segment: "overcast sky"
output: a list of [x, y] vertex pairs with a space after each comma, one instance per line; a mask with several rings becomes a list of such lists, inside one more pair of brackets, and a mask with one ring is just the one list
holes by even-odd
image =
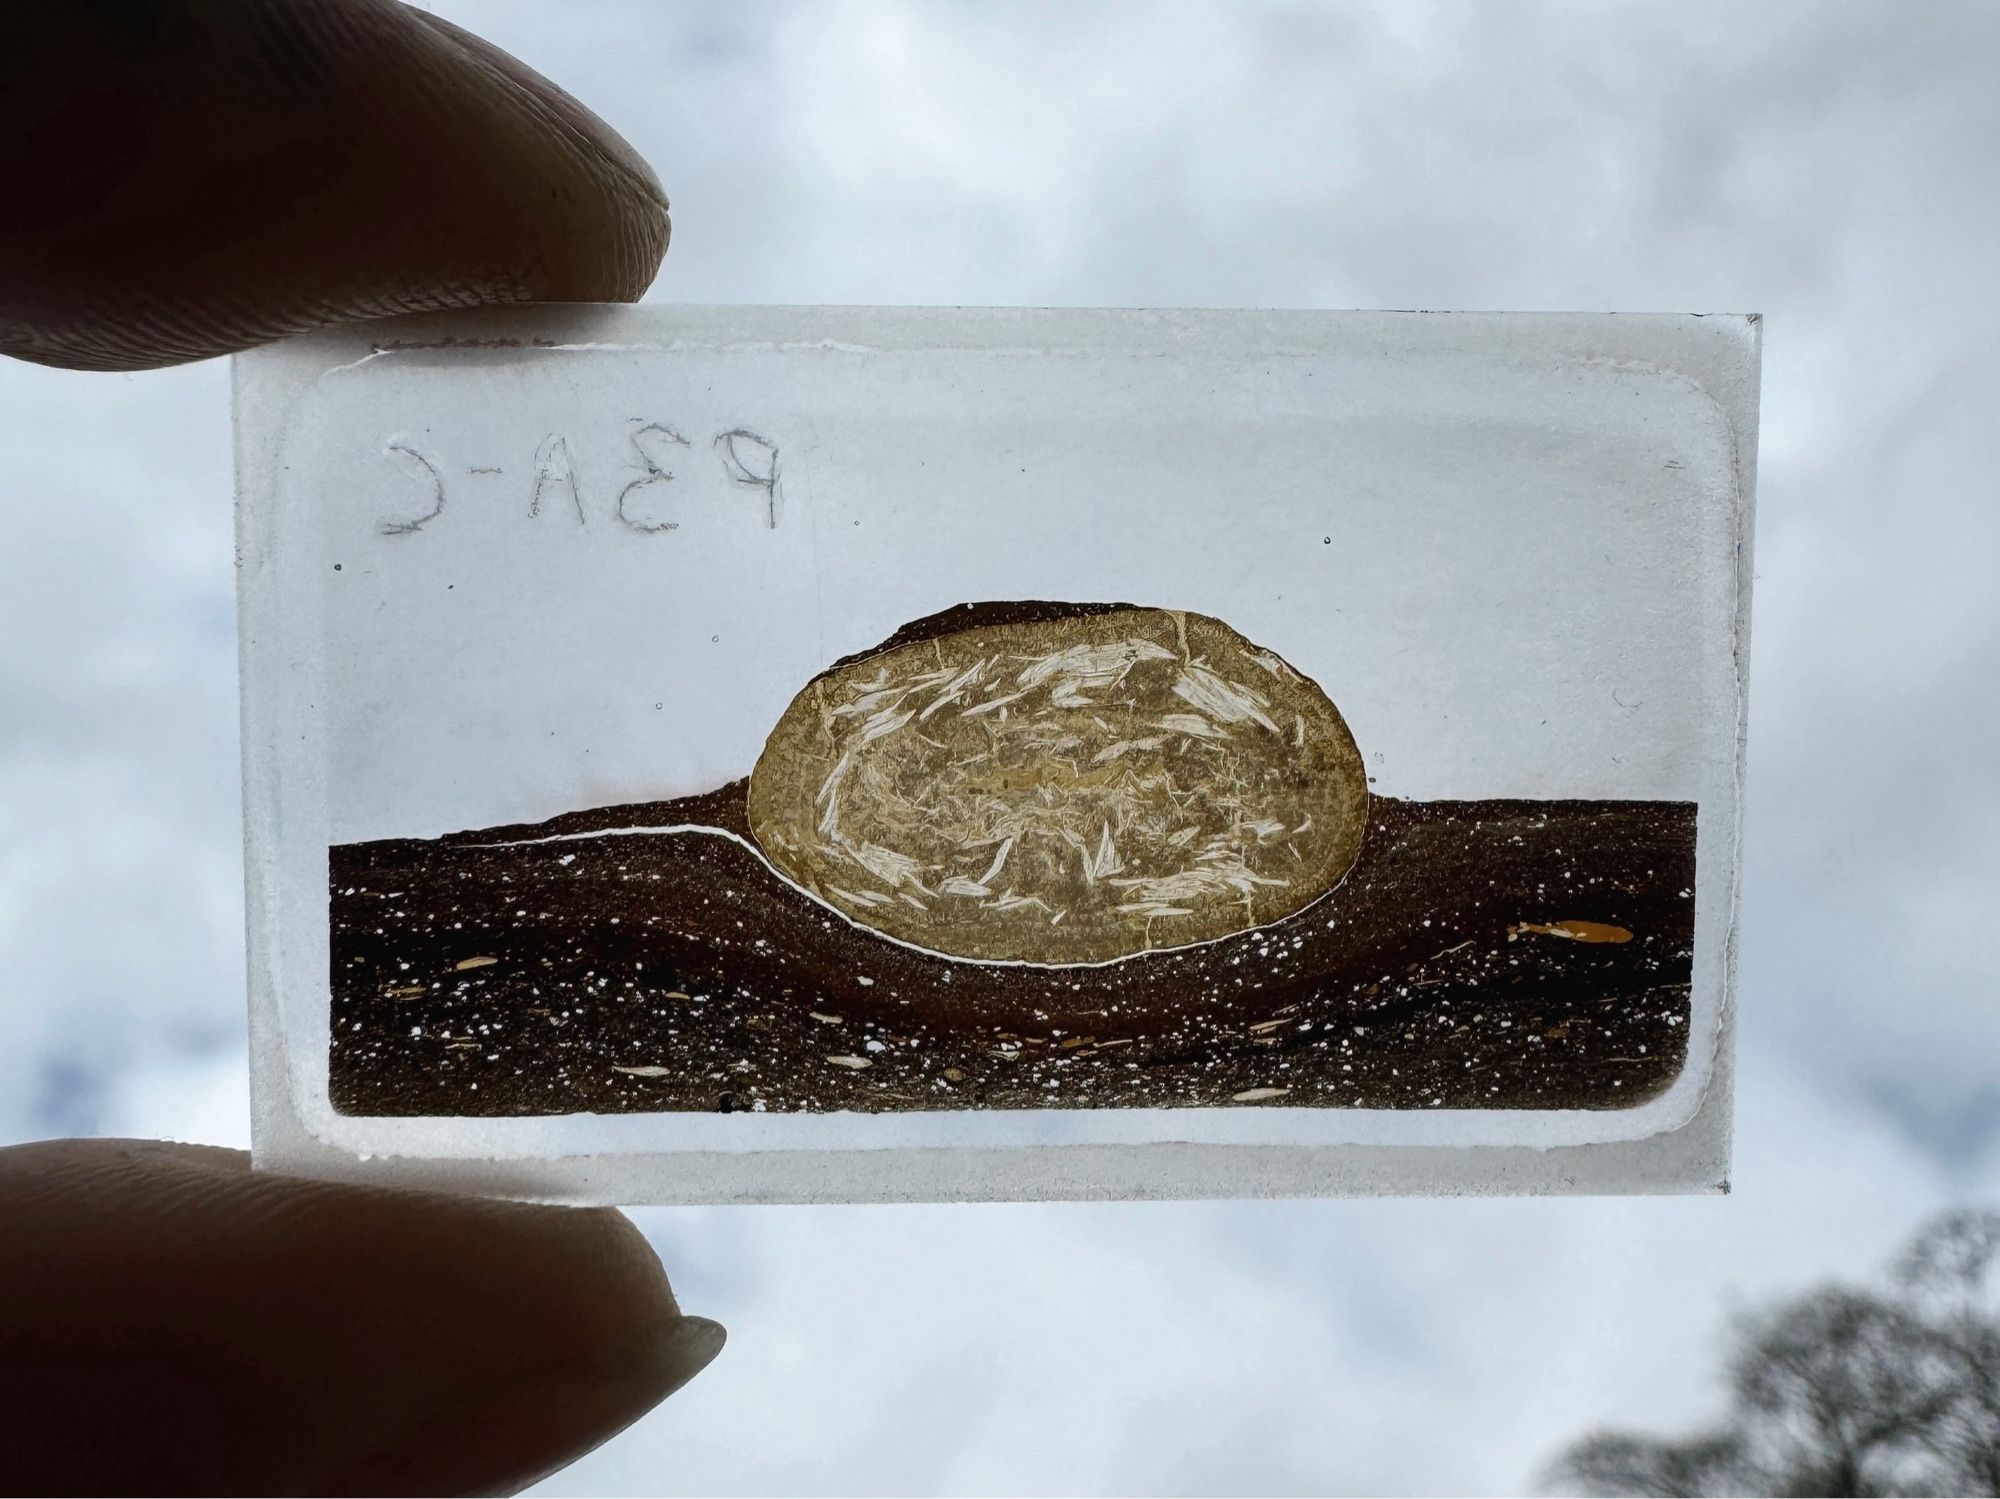
[[[1714, 1337], [1732, 1304], [1875, 1264], [1924, 1211], [1950, 1200], [2000, 1198], [2000, 317], [1992, 270], [2000, 230], [2000, 5], [1438, 6], [707, 4], [459, 0], [433, 8], [499, 42], [588, 101], [654, 161], [674, 201], [675, 239], [659, 300], [1759, 311], [1767, 319], [1742, 976], [1736, 1195], [1718, 1200], [641, 1211], [685, 1304], [731, 1326], [723, 1358], [662, 1411], [546, 1487], [548, 1491], [1518, 1491], [1561, 1440], [1590, 1423], [1692, 1421], [1716, 1401]], [[245, 1141], [227, 372], [221, 364], [144, 377], [78, 376], [0, 363], [0, 997], [0, 1138], [102, 1130]]]

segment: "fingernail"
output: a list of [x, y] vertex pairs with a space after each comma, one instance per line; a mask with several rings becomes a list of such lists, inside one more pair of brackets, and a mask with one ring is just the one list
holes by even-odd
[[726, 1329], [718, 1322], [699, 1316], [682, 1315], [671, 1325], [662, 1341], [661, 1358], [662, 1373], [667, 1382], [659, 1398], [664, 1399], [685, 1385], [713, 1361], [726, 1342]]
[[705, 1317], [678, 1316], [641, 1356], [644, 1368], [609, 1376], [604, 1369], [567, 1369], [520, 1387], [498, 1392], [425, 1421], [387, 1448], [341, 1468], [318, 1485], [326, 1493], [518, 1492], [581, 1458], [632, 1424], [690, 1381], [717, 1356], [727, 1337], [722, 1325]]
[[414, 18], [426, 24], [490, 66], [514, 86], [560, 117], [576, 134], [590, 143], [606, 161], [623, 170], [664, 212], [670, 208], [666, 192], [651, 164], [618, 132], [569, 93], [487, 39], [428, 12], [417, 12]]

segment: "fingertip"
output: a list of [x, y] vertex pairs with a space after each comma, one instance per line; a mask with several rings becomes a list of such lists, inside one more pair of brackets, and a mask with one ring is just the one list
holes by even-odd
[[392, 0], [145, 0], [141, 28], [108, 24], [136, 8], [30, 0], [29, 18], [0, 62], [0, 142], [10, 142], [10, 192], [0, 199], [0, 353], [77, 368], [136, 369], [201, 358], [335, 322], [509, 301], [635, 301], [657, 272], [672, 233], [666, 199], [651, 168], [617, 133], [557, 86], [488, 42]]
[[621, 1214], [302, 1180], [249, 1170], [241, 1152], [133, 1141], [76, 1141], [0, 1150], [0, 1217], [16, 1227], [0, 1240], [0, 1275], [13, 1294], [0, 1303], [0, 1406], [28, 1415], [31, 1440], [0, 1453], [0, 1486], [121, 1491], [158, 1484], [224, 1491], [498, 1490], [518, 1487], [590, 1450], [681, 1387], [715, 1357], [724, 1337], [717, 1323], [681, 1314], [652, 1246]]
[[670, 207], [667, 194], [651, 164], [610, 125], [574, 97], [490, 41], [440, 16], [412, 9], [412, 17], [454, 45], [468, 58], [491, 69], [520, 92], [538, 101], [569, 128], [577, 139], [630, 177], [633, 184], [665, 214]]

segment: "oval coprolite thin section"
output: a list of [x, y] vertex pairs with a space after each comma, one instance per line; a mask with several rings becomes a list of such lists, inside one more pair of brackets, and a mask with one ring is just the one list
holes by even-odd
[[903, 629], [882, 648], [834, 666], [804, 687], [773, 730], [750, 780], [749, 815], [755, 838], [785, 875], [868, 929], [934, 952], [973, 961], [1087, 965], [1214, 940], [1295, 914], [1338, 884], [1360, 851], [1368, 799], [1362, 760], [1343, 719], [1320, 687], [1278, 657], [1207, 615], [1121, 605], [995, 604], [968, 606]]

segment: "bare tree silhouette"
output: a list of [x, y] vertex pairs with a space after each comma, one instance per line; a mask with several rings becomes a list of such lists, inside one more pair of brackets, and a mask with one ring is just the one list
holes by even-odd
[[1561, 1454], [1544, 1476], [1551, 1488], [1604, 1495], [1689, 1496], [1744, 1494], [1781, 1496], [2000, 1495], [2000, 1307], [1993, 1271], [2000, 1254], [2000, 1212], [1969, 1210], [1946, 1214], [1925, 1225], [1895, 1262], [1881, 1289], [1825, 1286], [1742, 1322], [1728, 1366], [1731, 1412], [1719, 1427], [1676, 1440], [1614, 1431], [1586, 1435]]

